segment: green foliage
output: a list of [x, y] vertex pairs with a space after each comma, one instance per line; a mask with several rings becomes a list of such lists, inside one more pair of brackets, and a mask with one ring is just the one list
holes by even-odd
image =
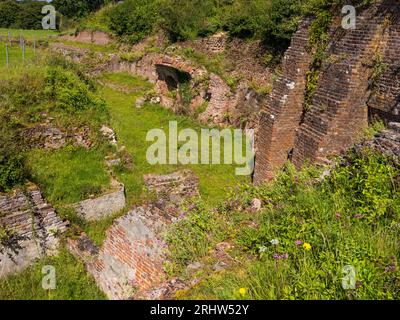
[[395, 219], [399, 217], [399, 194], [398, 186], [395, 185], [395, 179], [400, 172], [383, 156], [368, 149], [364, 149], [361, 155], [350, 155], [347, 161], [352, 165], [342, 166], [336, 170], [328, 179], [329, 189], [334, 192], [335, 197], [342, 198], [342, 201], [348, 203], [349, 214], [356, 213], [361, 215], [371, 223], [378, 223], [382, 217], [391, 219]]
[[371, 74], [369, 82], [369, 89], [373, 91], [377, 89], [377, 84], [383, 74], [387, 71], [388, 67], [388, 65], [387, 64], [383, 62], [383, 58], [382, 54], [379, 52], [373, 57], [372, 61], [370, 61], [364, 62], [365, 65], [371, 69]]
[[61, 150], [55, 151], [35, 150], [31, 152], [28, 157], [28, 164], [33, 180], [41, 186], [44, 194], [49, 201], [54, 204], [71, 204], [86, 199], [91, 196], [99, 195], [103, 191], [107, 190], [110, 180], [104, 165], [104, 161], [105, 151], [100, 149], [87, 151], [87, 150], [80, 148], [67, 147]]
[[214, 23], [218, 20], [213, 18], [215, 17], [220, 1], [208, 0], [160, 0], [159, 13], [161, 17], [161, 25], [163, 29], [167, 31], [173, 41], [192, 39], [200, 36], [204, 36], [215, 32], [219, 27]]
[[80, 18], [100, 8], [105, 2], [104, 0], [93, 0], [89, 1], [81, 0], [52, 0], [52, 4], [56, 9], [59, 12], [63, 15], [69, 18]]
[[110, 13], [113, 7], [111, 4], [101, 8], [101, 9], [90, 15], [84, 18], [79, 27], [79, 29], [97, 31], [110, 32], [109, 25], [110, 27], [111, 22], [110, 17]]
[[18, 128], [10, 122], [10, 117], [0, 117], [0, 133], [1, 137], [0, 142], [0, 192], [9, 190], [15, 185], [23, 183], [27, 175], [25, 168], [24, 143], [20, 137]]
[[223, 221], [220, 216], [215, 214], [203, 203], [199, 202], [186, 218], [174, 224], [168, 233], [167, 238], [171, 255], [173, 255], [176, 271], [188, 263], [194, 261], [198, 257], [205, 256], [209, 251], [219, 240], [221, 241], [228, 235], [228, 229], [226, 225], [224, 226]]
[[110, 20], [109, 28], [120, 37], [128, 42], [135, 43], [141, 40], [152, 32], [156, 23], [158, 20], [158, 0], [127, 0], [115, 6], [111, 9], [109, 18]]
[[19, 16], [18, 18], [20, 7], [21, 9], [20, 4], [12, 0], [7, 0], [9, 1], [4, 1], [0, 2], [0, 26], [4, 28], [15, 27], [19, 24]]
[[84, 110], [88, 108], [96, 109], [100, 111], [105, 108], [105, 103], [91, 92], [86, 84], [80, 81], [79, 77], [71, 71], [66, 71], [60, 68], [50, 68], [47, 75], [46, 80], [45, 91], [51, 99], [55, 99], [55, 106], [69, 112], [75, 112]]
[[[5, 300], [101, 300], [106, 299], [105, 295], [100, 290], [92, 277], [88, 275], [82, 262], [78, 261], [68, 252], [66, 248], [62, 248], [60, 254], [54, 257], [48, 257], [36, 263], [20, 274], [10, 276], [0, 281], [0, 299]], [[42, 280], [43, 278], [42, 267], [48, 265], [54, 266], [56, 270], [56, 282], [57, 286], [55, 290], [44, 290], [42, 287]]]
[[[242, 190], [236, 190], [223, 205], [212, 211], [201, 206], [180, 222], [169, 236], [174, 275], [181, 273], [187, 263], [198, 260], [205, 264], [204, 270], [195, 275], [203, 279], [197, 286], [180, 294], [180, 298], [207, 299], [399, 299], [398, 288], [400, 284], [399, 253], [398, 247], [400, 219], [399, 182], [400, 168], [390, 160], [370, 150], [365, 150], [356, 154], [350, 154], [342, 164], [338, 166], [326, 180], [319, 181], [320, 172], [312, 167], [297, 172], [292, 165], [287, 165], [274, 182], [258, 187], [243, 186]], [[234, 262], [223, 272], [210, 272], [214, 261], [209, 253], [219, 241], [229, 241], [236, 249], [228, 251]], [[351, 264], [356, 270], [356, 287], [345, 291], [342, 286], [343, 268]], [[264, 203], [264, 209], [257, 213], [247, 211], [251, 200], [255, 196]], [[186, 239], [187, 235], [196, 239], [193, 243]], [[213, 232], [222, 229], [226, 232]]]
[[17, 1], [13, 0], [4, 0], [0, 2], [0, 27], [4, 28], [23, 29], [42, 29], [42, 19], [44, 16], [42, 13], [42, 8], [45, 4], [42, 2], [30, 0]]

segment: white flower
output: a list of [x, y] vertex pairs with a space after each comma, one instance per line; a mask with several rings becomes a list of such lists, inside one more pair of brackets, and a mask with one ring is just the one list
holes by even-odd
[[277, 239], [273, 239], [269, 242], [273, 245], [278, 245], [279, 244], [279, 240]]
[[261, 246], [259, 249], [259, 253], [265, 253], [267, 251], [267, 247], [265, 246]]

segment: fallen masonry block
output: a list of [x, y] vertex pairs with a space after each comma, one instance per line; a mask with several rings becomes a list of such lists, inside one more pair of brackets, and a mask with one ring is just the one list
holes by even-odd
[[58, 217], [53, 207], [44, 201], [40, 192], [36, 186], [31, 186], [24, 192], [21, 190], [15, 190], [13, 194], [0, 195], [0, 229], [2, 234], [0, 245], [0, 278], [22, 271], [37, 259], [49, 255], [56, 254], [59, 243], [59, 235], [67, 230], [68, 223]]
[[190, 170], [180, 170], [182, 171], [175, 172], [169, 175], [163, 175], [149, 174], [144, 176], [144, 181], [145, 185], [150, 192], [155, 192], [158, 198], [163, 200], [172, 202], [176, 204], [182, 203], [186, 198], [190, 198], [199, 195], [199, 191], [198, 187], [199, 181], [198, 177]]
[[117, 182], [113, 180], [113, 183], [115, 191], [105, 194], [97, 198], [93, 199], [89, 199], [82, 201], [78, 203], [73, 206], [78, 215], [84, 219], [90, 221], [96, 221], [112, 215], [121, 211], [125, 208], [126, 199], [125, 196], [125, 190], [124, 185]]

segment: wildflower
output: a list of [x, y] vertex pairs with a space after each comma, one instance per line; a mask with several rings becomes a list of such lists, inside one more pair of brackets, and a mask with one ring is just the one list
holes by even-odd
[[356, 219], [362, 219], [364, 216], [361, 214], [355, 214], [354, 217]]
[[341, 218], [341, 215], [338, 211], [335, 215], [336, 218], [339, 219]]
[[396, 265], [390, 265], [386, 267], [384, 271], [386, 273], [391, 272], [395, 272], [396, 270]]
[[288, 253], [285, 253], [281, 254], [275, 253], [273, 256], [274, 259], [277, 260], [287, 260], [289, 257]]
[[310, 244], [306, 242], [303, 244], [303, 248], [308, 251], [311, 250], [312, 247], [311, 244]]
[[295, 243], [296, 246], [300, 246], [304, 243], [300, 240], [296, 240]]
[[265, 253], [266, 252], [268, 248], [266, 246], [262, 246], [260, 247], [259, 248], [259, 253]]
[[275, 260], [279, 260], [281, 258], [280, 254], [276, 253], [273, 255], [273, 257]]
[[246, 288], [240, 288], [239, 290], [239, 294], [243, 296], [245, 296], [246, 292], [247, 292]]
[[279, 244], [279, 240], [277, 239], [273, 239], [269, 242], [273, 245], [278, 245]]

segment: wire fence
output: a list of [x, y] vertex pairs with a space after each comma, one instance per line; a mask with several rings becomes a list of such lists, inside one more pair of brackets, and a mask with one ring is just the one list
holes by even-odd
[[27, 62], [31, 62], [39, 57], [41, 51], [39, 50], [41, 47], [46, 46], [52, 37], [50, 36], [44, 38], [36, 39], [34, 37], [26, 38], [21, 33], [19, 36], [11, 35], [9, 32], [8, 35], [0, 35], [0, 66], [6, 66]]

